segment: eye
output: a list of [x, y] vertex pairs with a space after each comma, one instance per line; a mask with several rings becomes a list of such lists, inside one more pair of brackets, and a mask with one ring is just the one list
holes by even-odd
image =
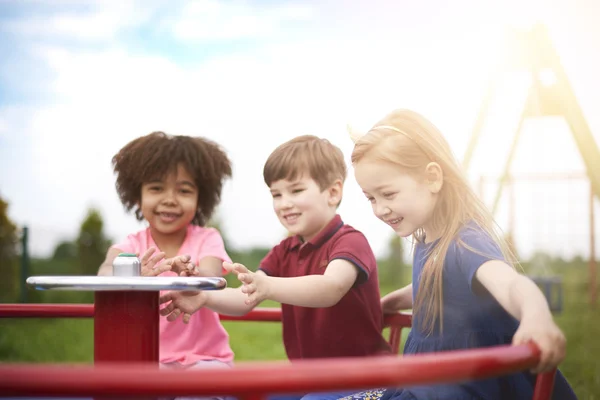
[[181, 189], [180, 192], [184, 194], [193, 194], [193, 191], [189, 189]]
[[388, 193], [383, 193], [384, 198], [388, 199], [389, 200], [394, 198], [397, 193], [395, 192], [386, 192]]
[[282, 197], [281, 196], [281, 194], [277, 193], [273, 193], [272, 196], [274, 198]]
[[148, 190], [154, 192], [160, 191], [162, 189], [161, 187], [156, 185], [151, 185], [153, 186], [148, 187]]
[[376, 200], [372, 197], [370, 196], [368, 196], [366, 197], [369, 202], [372, 203]]
[[295, 189], [294, 188], [293, 193], [295, 193], [295, 194], [303, 192], [305, 189], [303, 188], [298, 188], [300, 189]]

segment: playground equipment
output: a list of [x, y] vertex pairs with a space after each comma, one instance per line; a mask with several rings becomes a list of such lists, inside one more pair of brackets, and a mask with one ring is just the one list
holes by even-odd
[[[492, 204], [492, 212], [496, 213], [504, 187], [509, 186], [515, 177], [511, 175], [511, 166], [525, 121], [530, 118], [535, 118], [556, 116], [563, 117], [567, 123], [586, 170], [586, 176], [590, 183], [590, 250], [589, 273], [589, 301], [593, 307], [597, 300], [597, 268], [595, 260], [595, 246], [593, 205], [594, 195], [600, 200], [600, 152], [558, 55], [544, 25], [539, 23], [529, 29], [512, 31], [507, 44], [510, 52], [505, 59], [500, 60], [498, 67], [493, 73], [474, 125], [463, 161], [464, 169], [468, 170], [491, 108], [492, 100], [495, 96], [501, 79], [507, 72], [524, 71], [530, 75], [531, 81], [524, 106], [521, 112], [517, 127], [512, 138]], [[543, 288], [554, 286], [561, 286], [560, 279], [556, 277], [535, 276]]]
[[[90, 290], [95, 292], [95, 305], [41, 304], [0, 304], [0, 318], [94, 318], [94, 366], [0, 364], [0, 394], [7, 396], [79, 397], [83, 396], [140, 397], [214, 395], [225, 394], [248, 400], [264, 399], [270, 393], [313, 392], [400, 386], [479, 379], [522, 371], [533, 367], [539, 361], [540, 351], [534, 344], [459, 351], [413, 356], [404, 358], [388, 356], [360, 358], [308, 360], [291, 363], [273, 362], [240, 364], [230, 370], [159, 370], [158, 290], [220, 290], [226, 286], [223, 278], [111, 277], [49, 277], [29, 277], [28, 285], [45, 290]], [[385, 326], [390, 327], [390, 344], [395, 352], [399, 351], [402, 329], [411, 327], [411, 315], [407, 314], [386, 315]], [[271, 309], [256, 309], [244, 317], [220, 317], [225, 320], [254, 321], [281, 321], [281, 310]], [[550, 399], [556, 371], [538, 376], [533, 400]]]

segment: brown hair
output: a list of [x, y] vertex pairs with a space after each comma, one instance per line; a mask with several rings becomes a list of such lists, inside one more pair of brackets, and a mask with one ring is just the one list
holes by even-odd
[[[437, 161], [443, 172], [443, 185], [439, 194], [439, 200], [432, 214], [432, 225], [442, 233], [440, 239], [429, 252], [427, 261], [423, 269], [413, 311], [421, 316], [423, 328], [431, 335], [438, 320], [443, 331], [443, 267], [447, 252], [453, 241], [471, 251], [478, 252], [462, 241], [458, 233], [472, 222], [498, 245], [506, 262], [515, 266], [517, 262], [488, 210], [469, 185], [468, 181], [445, 139], [436, 126], [424, 117], [413, 111], [400, 109], [392, 112], [379, 121], [369, 132], [355, 141], [355, 146], [351, 157], [352, 163], [356, 164], [365, 159], [397, 165], [399, 173], [423, 174], [428, 163]], [[423, 242], [425, 232], [421, 228], [412, 234], [416, 242]]]
[[201, 226], [207, 223], [220, 200], [221, 192], [224, 179], [232, 176], [231, 162], [224, 151], [214, 142], [201, 137], [179, 136], [168, 135], [163, 132], [154, 132], [148, 135], [140, 137], [130, 142], [119, 151], [112, 159], [113, 168], [117, 176], [115, 185], [120, 199], [127, 211], [136, 208], [135, 213], [137, 220], [143, 219], [139, 204], [141, 200], [141, 190], [142, 184], [164, 176], [177, 170], [177, 166], [181, 164], [192, 177], [198, 189], [198, 207], [192, 223]]
[[347, 170], [342, 151], [327, 140], [311, 135], [303, 135], [295, 138], [278, 146], [271, 154], [264, 165], [263, 174], [264, 180], [267, 186], [280, 179], [295, 179], [300, 175], [307, 172], [310, 176], [319, 186], [322, 191], [339, 179], [345, 181]]

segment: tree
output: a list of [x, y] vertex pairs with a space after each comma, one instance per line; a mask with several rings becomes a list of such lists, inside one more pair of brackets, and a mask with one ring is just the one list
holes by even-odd
[[77, 253], [80, 265], [80, 273], [83, 275], [96, 275], [99, 267], [106, 256], [106, 252], [111, 242], [104, 236], [103, 229], [103, 220], [98, 210], [91, 208], [81, 225], [78, 238], [76, 239]]
[[70, 241], [61, 241], [56, 247], [53, 254], [52, 259], [55, 260], [72, 260], [77, 258], [78, 254], [78, 248], [76, 244]]
[[410, 279], [407, 275], [408, 269], [404, 261], [404, 246], [403, 239], [397, 235], [394, 234], [390, 239], [389, 244], [389, 254], [386, 260], [379, 263], [380, 279], [385, 285], [390, 285], [395, 287], [406, 284]]
[[0, 300], [13, 300], [18, 289], [17, 246], [18, 240], [17, 229], [16, 225], [12, 222], [8, 216], [8, 208], [9, 204], [0, 197], [0, 272], [2, 275], [2, 279], [0, 279]]

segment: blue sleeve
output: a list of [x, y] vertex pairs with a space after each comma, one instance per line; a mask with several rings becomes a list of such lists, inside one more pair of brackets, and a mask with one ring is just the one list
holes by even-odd
[[460, 233], [459, 239], [456, 244], [456, 251], [457, 265], [459, 270], [468, 282], [471, 291], [473, 291], [472, 282], [479, 267], [488, 261], [495, 260], [505, 260], [498, 244], [486, 233], [478, 228], [467, 228]]

